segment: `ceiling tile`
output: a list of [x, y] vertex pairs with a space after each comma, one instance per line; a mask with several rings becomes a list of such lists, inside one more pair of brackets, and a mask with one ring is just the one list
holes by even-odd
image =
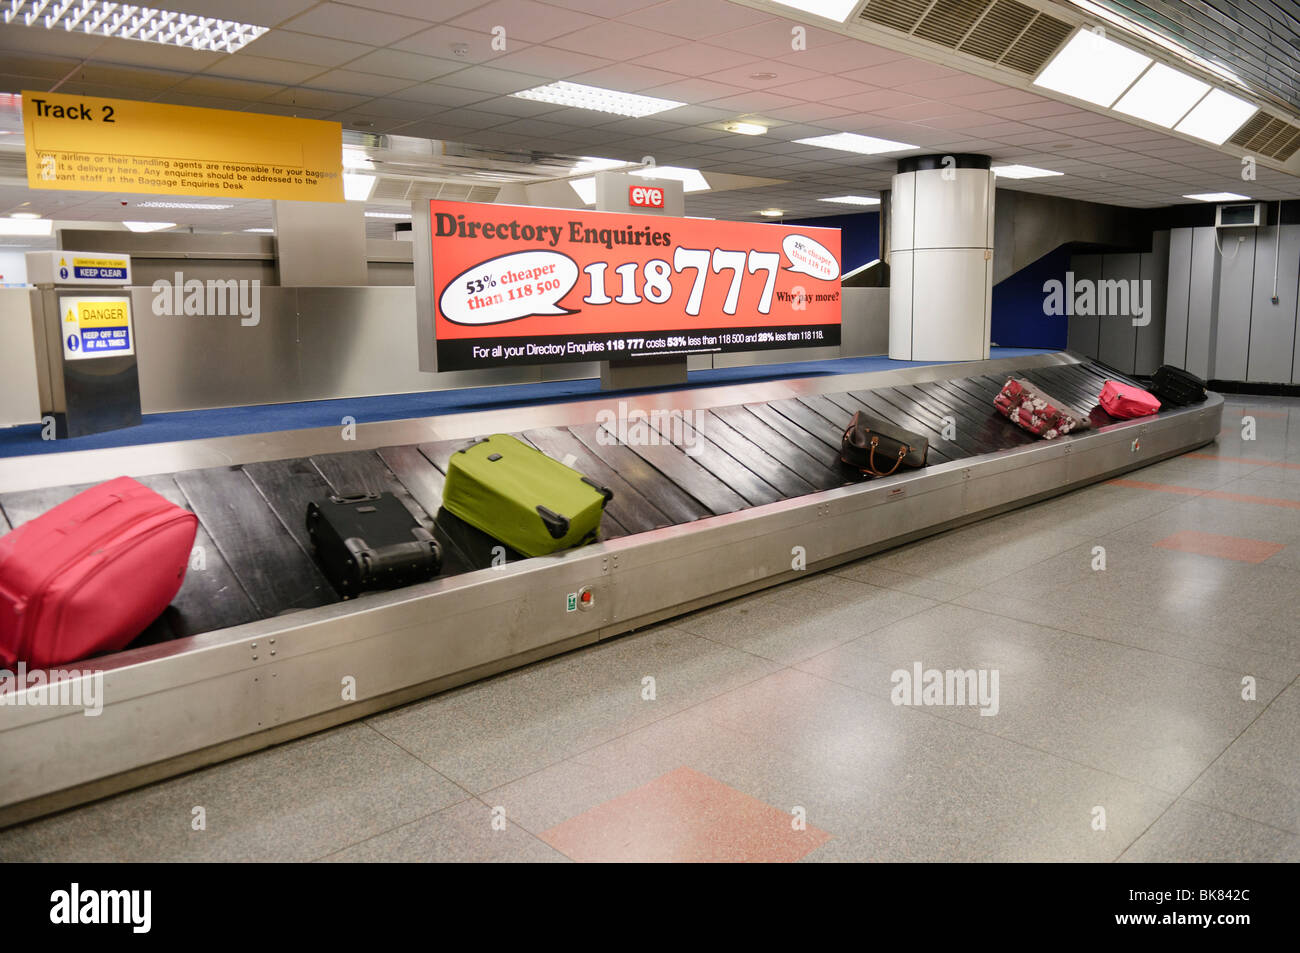
[[620, 60], [625, 60], [643, 57], [674, 46], [679, 42], [677, 38], [658, 32], [614, 21], [607, 21], [552, 40], [549, 45], [578, 52]]
[[[518, 52], [523, 46], [520, 42], [512, 43], [507, 51], [493, 50], [491, 33], [484, 33], [447, 25], [442, 25], [427, 29], [391, 44], [395, 48], [465, 63], [469, 65], [496, 60], [510, 53]], [[453, 47], [464, 47], [464, 53], [453, 52]]]
[[692, 39], [700, 39], [762, 23], [773, 19], [771, 14], [764, 13], [723, 0], [668, 0], [651, 7], [647, 7], [619, 18], [624, 22]]
[[947, 78], [959, 75], [955, 70], [936, 64], [914, 59], [903, 59], [841, 73], [848, 78], [875, 86], [891, 88], [903, 85]]
[[710, 39], [711, 43], [765, 58], [787, 57], [788, 62], [791, 54], [802, 55], [806, 54], [810, 65], [816, 63], [816, 50], [843, 41], [843, 36], [806, 25], [804, 36], [806, 50], [796, 50], [794, 44], [795, 37], [791, 30], [800, 25], [784, 19], [773, 19], [756, 25], [714, 36]]
[[297, 84], [322, 72], [320, 67], [308, 64], [248, 55], [242, 52], [238, 55], [225, 56], [206, 70], [206, 74], [288, 85]]
[[589, 72], [583, 72], [573, 77], [573, 81], [582, 84], [633, 93], [641, 93], [650, 88], [682, 80], [687, 77], [630, 63], [614, 63]]
[[[740, 95], [747, 91], [741, 88], [697, 78], [683, 78], [671, 83], [642, 90], [648, 95], [681, 101], [690, 104], [701, 103], [731, 96]], [[687, 122], [696, 122], [697, 120], [680, 119], [685, 114], [683, 109], [673, 110], [672, 118]]]
[[295, 87], [283, 90], [268, 97], [269, 101], [291, 106], [334, 111], [346, 109], [367, 101], [371, 97], [351, 93]]
[[998, 91], [1002, 88], [997, 84], [981, 78], [964, 74], [958, 74], [948, 77], [905, 84], [897, 87], [899, 90], [923, 97], [936, 99], [960, 96], [964, 93], [985, 93]]
[[292, 31], [276, 29], [258, 39], [247, 48], [261, 56], [311, 64], [325, 68], [339, 65], [373, 51], [371, 47], [360, 44], [313, 36]]
[[548, 5], [591, 14], [597, 16], [608, 18], [616, 18], [659, 2], [659, 0], [542, 0]]
[[331, 2], [318, 5], [289, 21], [288, 27], [297, 32], [383, 46], [427, 28], [428, 22]]
[[[755, 90], [798, 82], [819, 79], [823, 74], [811, 70], [784, 63], [758, 60], [744, 65], [719, 70], [704, 74], [704, 78], [717, 82], [726, 83], [750, 90]], [[765, 78], [758, 78], [764, 74], [771, 74]]]
[[1078, 113], [1078, 109], [1070, 105], [1049, 100], [1044, 100], [1036, 103], [1004, 107], [989, 107], [988, 112], [1010, 119], [1019, 120], [1037, 119], [1044, 117]]
[[919, 97], [887, 89], [879, 89], [842, 97], [838, 97], [827, 100], [827, 104], [861, 112], [871, 112], [880, 109], [920, 103], [924, 101]]
[[535, 45], [520, 51], [510, 52], [492, 62], [497, 67], [544, 77], [552, 80], [572, 77], [577, 74], [610, 65], [612, 61], [606, 58], [581, 54], [542, 45]]
[[479, 65], [475, 65], [440, 78], [435, 82], [453, 86], [481, 90], [493, 93], [506, 94], [547, 84], [546, 78]]
[[492, 94], [483, 91], [454, 87], [438, 82], [432, 82], [409, 87], [394, 94], [394, 99], [426, 103], [446, 107], [460, 107], [490, 98]]
[[886, 63], [906, 59], [905, 55], [896, 51], [855, 40], [843, 40], [838, 42], [821, 43], [804, 51], [787, 51], [778, 58], [782, 62], [788, 62], [794, 65], [815, 64], [815, 68], [828, 73], [842, 74]]
[[600, 18], [584, 13], [546, 5], [532, 0], [494, 0], [449, 21], [454, 26], [485, 33], [493, 33], [499, 27], [503, 28], [508, 51], [512, 39], [517, 38], [529, 43], [540, 42], [601, 22]]
[[330, 71], [315, 78], [302, 85], [309, 88], [342, 91], [370, 97], [384, 96], [414, 84], [410, 79], [384, 76], [350, 70], [341, 69]]
[[406, 78], [415, 81], [426, 81], [464, 68], [467, 64], [463, 61], [452, 59], [450, 50], [446, 59], [399, 50], [386, 48], [372, 52], [353, 60], [347, 64], [349, 69], [385, 76]]
[[667, 70], [684, 75], [699, 76], [756, 61], [753, 55], [702, 43], [685, 43], [633, 60], [639, 64]]

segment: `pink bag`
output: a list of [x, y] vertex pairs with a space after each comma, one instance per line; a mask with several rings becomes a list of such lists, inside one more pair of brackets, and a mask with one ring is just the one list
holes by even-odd
[[0, 667], [12, 670], [16, 660], [38, 669], [69, 662], [97, 653], [120, 650], [137, 636], [167, 607], [182, 585], [197, 530], [197, 517], [132, 479], [122, 477], [84, 491], [0, 538]]
[[1104, 410], [1112, 417], [1124, 419], [1142, 417], [1156, 413], [1161, 407], [1160, 401], [1150, 393], [1136, 386], [1124, 384], [1113, 380], [1106, 380], [1099, 401]]

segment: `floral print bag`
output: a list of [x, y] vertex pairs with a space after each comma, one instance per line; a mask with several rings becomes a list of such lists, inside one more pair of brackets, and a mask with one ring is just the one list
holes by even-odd
[[1076, 430], [1088, 429], [1090, 423], [1064, 408], [1064, 404], [1022, 379], [1010, 378], [993, 401], [997, 410], [1021, 428], [1037, 436], [1050, 440]]

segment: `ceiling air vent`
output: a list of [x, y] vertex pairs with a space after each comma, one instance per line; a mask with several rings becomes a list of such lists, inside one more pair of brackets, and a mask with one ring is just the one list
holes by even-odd
[[860, 12], [860, 19], [892, 28], [901, 32], [910, 33], [930, 6], [932, 0], [868, 0], [866, 7]]
[[1000, 61], [1001, 65], [1029, 75], [1034, 75], [1049, 61], [1072, 31], [1071, 25], [1041, 12], [1010, 47]]
[[959, 46], [959, 50], [995, 63], [1021, 35], [1034, 18], [1037, 11], [1014, 0], [996, 0]]
[[890, 28], [922, 40], [1027, 74], [1034, 74], [1046, 63], [1072, 31], [1071, 25], [1014, 0], [870, 0], [859, 14], [860, 23]]
[[1239, 130], [1229, 141], [1249, 152], [1259, 154], [1285, 162], [1300, 148], [1300, 128], [1281, 119], [1260, 111]]
[[937, 3], [915, 28], [913, 35], [936, 43], [954, 50], [990, 6], [989, 0], [951, 0]]

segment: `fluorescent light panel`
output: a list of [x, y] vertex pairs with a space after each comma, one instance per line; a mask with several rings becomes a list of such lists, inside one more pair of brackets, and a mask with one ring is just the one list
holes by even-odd
[[858, 4], [859, 0], [773, 0], [780, 5], [843, 23]]
[[1034, 81], [1034, 85], [1053, 90], [1093, 104], [1110, 107], [1152, 62], [1151, 58], [1084, 28], [1076, 34], [1052, 60]]
[[842, 196], [830, 197], [818, 199], [820, 201], [841, 204], [863, 206], [876, 206], [880, 204], [881, 199], [864, 196], [848, 195]]
[[98, 0], [10, 0], [3, 12], [4, 23], [34, 26], [92, 35], [137, 40], [223, 53], [234, 53], [267, 32], [269, 28], [235, 21]]
[[785, 213], [783, 209], [770, 208], [759, 211], [759, 214], [764, 217], [782, 217]]
[[130, 232], [144, 233], [164, 230], [175, 227], [177, 223], [169, 222], [123, 221], [122, 223]]
[[563, 81], [509, 94], [513, 97], [637, 118], [652, 115], [686, 105], [682, 102], [639, 95]]
[[3, 218], [0, 222], [0, 235], [21, 236], [49, 236], [52, 232], [53, 220], [41, 219], [25, 219]]
[[1211, 88], [1209, 84], [1158, 62], [1150, 67], [1114, 106], [1117, 111], [1165, 128], [1172, 128]]
[[1250, 200], [1249, 196], [1228, 192], [1189, 194], [1182, 197], [1204, 202], [1216, 202], [1241, 201]]
[[274, 228], [256, 227], [258, 228], [249, 228], [242, 230], [247, 233], [261, 233], [274, 234]]
[[735, 121], [724, 124], [726, 131], [736, 134], [751, 136], [764, 135], [767, 131], [767, 127], [754, 123], [739, 121]]
[[344, 172], [343, 177], [344, 198], [348, 201], [364, 201], [369, 199], [375, 185], [376, 176]]
[[374, 211], [365, 211], [364, 216], [368, 218], [383, 219], [411, 219], [412, 215], [409, 213]]
[[596, 184], [594, 176], [585, 178], [568, 180], [570, 185], [583, 203], [587, 205], [594, 205], [596, 201]]
[[918, 146], [890, 140], [850, 133], [835, 134], [795, 140], [796, 143], [841, 151], [872, 155], [906, 151], [919, 148]]
[[147, 201], [137, 203], [136, 208], [153, 208], [199, 210], [222, 210], [232, 208], [232, 204], [174, 202], [162, 201]]
[[1221, 146], [1258, 110], [1255, 105], [1221, 90], [1214, 89], [1175, 127], [1175, 131]]
[[710, 190], [710, 186], [704, 176], [697, 170], [671, 166], [655, 166], [631, 171], [631, 175], [649, 179], [666, 179], [682, 181], [684, 192], [690, 193]]
[[995, 166], [991, 169], [1000, 177], [1012, 179], [1027, 179], [1060, 176], [1065, 173], [1028, 166], [1011, 164], [1013, 165]]

